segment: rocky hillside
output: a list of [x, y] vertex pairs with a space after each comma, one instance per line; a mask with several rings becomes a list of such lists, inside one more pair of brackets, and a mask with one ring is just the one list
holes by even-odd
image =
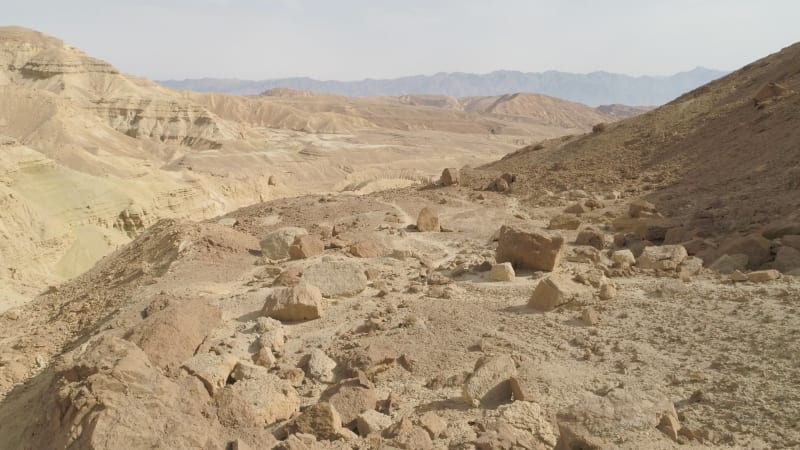
[[390, 79], [351, 81], [323, 81], [307, 78], [290, 78], [257, 81], [213, 78], [158, 81], [163, 85], [178, 89], [244, 95], [251, 95], [273, 88], [287, 88], [352, 96], [399, 96], [411, 94], [440, 95], [455, 97], [498, 96], [516, 92], [526, 92], [542, 94], [594, 106], [615, 103], [634, 105], [661, 105], [690, 90], [722, 76], [725, 72], [703, 68], [697, 68], [669, 76], [634, 76], [604, 72], [580, 74], [551, 71], [540, 73], [526, 73], [515, 71], [498, 71], [483, 75], [464, 73], [440, 73], [429, 76], [414, 76]]

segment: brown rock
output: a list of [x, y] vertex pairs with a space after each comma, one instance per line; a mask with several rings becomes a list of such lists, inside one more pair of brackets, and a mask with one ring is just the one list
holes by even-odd
[[527, 384], [521, 379], [515, 376], [509, 377], [509, 382], [512, 393], [512, 397], [514, 401], [533, 401], [534, 397], [533, 393], [529, 388]]
[[446, 186], [457, 185], [460, 181], [460, 174], [458, 168], [445, 168], [442, 173], [439, 182], [440, 185]]
[[493, 406], [510, 401], [512, 394], [509, 379], [517, 374], [514, 361], [507, 354], [498, 356], [484, 356], [477, 361], [472, 374], [468, 377], [463, 386], [462, 395], [465, 402], [472, 406]]
[[788, 273], [798, 269], [800, 269], [800, 251], [788, 246], [785, 246], [778, 249], [773, 266], [776, 269], [784, 273]]
[[360, 436], [366, 436], [373, 433], [379, 432], [388, 427], [392, 424], [391, 417], [374, 410], [370, 409], [359, 415], [356, 421], [357, 430]]
[[759, 234], [754, 234], [749, 235], [732, 239], [727, 242], [720, 247], [717, 253], [719, 256], [726, 254], [730, 255], [737, 254], [743, 254], [747, 256], [748, 260], [747, 268], [752, 270], [760, 267], [771, 259], [771, 245], [770, 241]]
[[578, 245], [587, 245], [595, 248], [601, 250], [605, 248], [606, 244], [605, 238], [605, 234], [601, 231], [591, 227], [587, 227], [579, 232], [575, 242], [577, 246]]
[[264, 315], [282, 321], [292, 322], [310, 320], [321, 317], [323, 312], [322, 295], [317, 287], [304, 283], [297, 285], [297, 286], [274, 288], [267, 300], [262, 311]]
[[237, 358], [231, 355], [218, 355], [214, 353], [201, 353], [192, 358], [182, 366], [188, 373], [196, 377], [201, 381], [212, 396], [225, 386], [228, 378], [238, 361]]
[[418, 216], [417, 223], [417, 227], [418, 231], [423, 232], [439, 232], [441, 228], [439, 220], [438, 214], [429, 208], [425, 207], [420, 212]]
[[322, 440], [339, 440], [342, 422], [339, 414], [333, 406], [325, 402], [321, 402], [305, 408], [300, 415], [288, 423], [285, 427], [286, 432], [290, 434], [299, 433], [311, 434]]
[[278, 421], [288, 419], [299, 410], [300, 399], [293, 387], [287, 382], [264, 369], [252, 378], [248, 378], [225, 387], [217, 396], [218, 414], [221, 422], [230, 426], [262, 426], [269, 425]]
[[177, 367], [185, 361], [190, 359], [211, 330], [220, 325], [222, 315], [219, 309], [203, 301], [190, 301], [168, 300], [168, 306], [149, 315], [143, 322], [132, 329], [127, 336], [128, 340], [139, 346], [148, 356], [151, 361], [162, 368], [171, 367]]
[[295, 286], [300, 283], [303, 272], [303, 268], [299, 266], [289, 266], [278, 275], [273, 282], [273, 286]]
[[558, 265], [562, 256], [565, 243], [563, 237], [555, 235], [549, 235], [544, 232], [523, 230], [515, 227], [503, 225], [500, 230], [498, 238], [498, 246], [496, 254], [497, 263], [510, 262], [516, 268], [525, 268], [534, 270], [553, 271]]
[[737, 270], [740, 271], [745, 270], [748, 264], [748, 259], [747, 255], [741, 254], [731, 254], [733, 255], [724, 254], [709, 265], [709, 268], [721, 274], [730, 274]]
[[324, 250], [324, 245], [320, 237], [316, 235], [299, 235], [301, 236], [296, 236], [294, 241], [289, 248], [288, 251], [290, 259], [295, 260], [304, 259], [321, 254]]
[[430, 450], [433, 446], [432, 442], [427, 431], [420, 427], [415, 425], [409, 419], [405, 418], [384, 430], [382, 434], [385, 438], [390, 439], [392, 443], [402, 449], [415, 450]]
[[591, 307], [587, 307], [582, 311], [581, 318], [584, 324], [588, 326], [596, 326], [599, 322], [599, 316], [597, 312]]
[[419, 422], [421, 427], [427, 431], [431, 439], [436, 439], [442, 437], [447, 428], [447, 421], [432, 411], [429, 411], [421, 416]]
[[350, 254], [356, 257], [363, 258], [375, 258], [385, 256], [389, 253], [389, 249], [379, 241], [370, 239], [371, 240], [362, 240], [350, 246], [349, 249]]
[[772, 281], [780, 278], [781, 274], [776, 270], [771, 269], [769, 270], [764, 270], [751, 272], [747, 274], [748, 281], [758, 283]]
[[605, 282], [600, 285], [599, 294], [599, 298], [602, 300], [610, 300], [615, 298], [617, 291], [616, 287], [610, 282]]
[[666, 245], [662, 246], [646, 246], [637, 261], [637, 266], [643, 269], [660, 270], [676, 270], [681, 263], [685, 260], [688, 254], [682, 245]]
[[541, 311], [548, 311], [566, 303], [573, 301], [591, 298], [591, 291], [586, 287], [573, 281], [569, 275], [557, 273], [558, 274], [551, 274], [548, 278], [541, 280], [535, 289], [527, 305]]
[[323, 392], [320, 398], [334, 406], [341, 416], [343, 426], [350, 427], [360, 414], [368, 410], [375, 409], [377, 401], [377, 396], [373, 384], [369, 381], [364, 373], [359, 371], [357, 377], [343, 380], [336, 385]]
[[800, 251], [800, 235], [785, 235], [781, 237], [783, 245], [794, 249]]
[[580, 219], [572, 215], [566, 214], [562, 214], [553, 217], [549, 222], [548, 229], [553, 230], [577, 230], [581, 223]]
[[493, 265], [490, 274], [490, 280], [495, 281], [503, 281], [510, 282], [515, 280], [515, 273], [512, 264], [508, 262], [497, 264]]
[[509, 173], [503, 173], [500, 178], [506, 181], [509, 185], [515, 182], [516, 180], [516, 175]]
[[507, 192], [510, 187], [508, 182], [502, 178], [499, 178], [494, 180], [487, 186], [486, 190], [490, 191], [501, 192]]
[[629, 209], [629, 216], [632, 218], [648, 217], [652, 217], [657, 214], [657, 210], [654, 204], [642, 199], [637, 199], [630, 204]]

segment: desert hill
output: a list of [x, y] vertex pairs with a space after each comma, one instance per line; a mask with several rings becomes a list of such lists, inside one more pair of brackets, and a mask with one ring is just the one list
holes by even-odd
[[473, 112], [412, 104], [400, 98], [350, 98], [334, 95], [276, 89], [255, 97], [179, 92], [125, 73], [53, 37], [19, 27], [1, 27], [0, 32], [0, 135], [3, 151], [0, 169], [4, 201], [12, 206], [3, 212], [3, 232], [0, 236], [0, 277], [5, 295], [0, 310], [34, 295], [45, 287], [81, 273], [99, 259], [161, 218], [206, 219], [258, 201], [304, 193], [348, 189], [366, 192], [388, 186], [403, 186], [433, 177], [446, 165], [482, 164], [533, 140], [586, 131], [599, 121], [615, 120], [611, 115], [597, 114], [587, 106], [551, 99], [540, 107], [558, 109], [551, 116], [570, 113], [576, 120], [551, 120], [540, 113], [511, 118], [490, 112]]
[[662, 211], [686, 228], [689, 234], [748, 232], [777, 222], [797, 220], [800, 209], [800, 132], [795, 125], [800, 114], [800, 44], [795, 44], [678, 98], [664, 106], [640, 116], [612, 124], [591, 134], [547, 141], [524, 148], [486, 167], [500, 171], [511, 170], [527, 175], [516, 189], [520, 196], [534, 202], [544, 189], [582, 189], [596, 191], [614, 190], [642, 194]]

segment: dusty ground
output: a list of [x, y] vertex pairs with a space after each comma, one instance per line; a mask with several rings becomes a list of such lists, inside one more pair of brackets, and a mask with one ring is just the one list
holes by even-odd
[[[705, 270], [685, 281], [634, 269], [627, 276], [611, 278], [618, 292], [612, 300], [589, 299], [543, 313], [525, 306], [543, 272], [520, 272], [515, 282], [490, 282], [487, 272], [453, 270], [493, 260], [496, 244], [490, 240], [501, 224], [545, 225], [571, 201], [554, 198], [555, 207], [532, 209], [521, 207], [515, 197], [461, 187], [431, 188], [414, 187], [357, 197], [341, 194], [272, 201], [228, 214], [239, 222], [232, 229], [211, 222], [198, 224], [163, 223], [83, 276], [1, 317], [3, 329], [13, 331], [2, 338], [2, 389], [6, 393], [0, 411], [0, 448], [34, 448], [38, 439], [32, 426], [45, 411], [39, 408], [45, 386], [65, 384], [52, 374], [52, 358], [106, 335], [124, 336], [143, 319], [141, 313], [158, 296], [208, 302], [221, 308], [223, 320], [206, 339], [229, 338], [229, 343], [253, 338], [247, 333], [264, 302], [262, 287], [274, 283], [259, 256], [258, 238], [279, 227], [300, 226], [314, 232], [335, 225], [341, 240], [374, 239], [418, 256], [403, 260], [391, 257], [356, 258], [337, 248], [309, 259], [279, 263], [278, 268], [305, 267], [327, 258], [355, 261], [373, 273], [368, 288], [356, 296], [326, 299], [323, 318], [283, 326], [288, 337], [275, 373], [300, 365], [311, 348], [320, 348], [337, 362], [337, 380], [356, 367], [369, 373], [380, 401], [392, 396], [391, 420], [415, 419], [432, 410], [447, 421], [447, 431], [432, 441], [435, 448], [469, 448], [478, 435], [480, 426], [504, 411], [495, 405], [473, 409], [461, 399], [462, 378], [482, 355], [510, 355], [518, 366], [518, 373], [553, 430], [558, 430], [556, 414], [575, 404], [621, 391], [665, 396], [675, 405], [682, 426], [692, 432], [693, 440], [682, 438], [683, 447], [790, 448], [800, 445], [798, 381], [800, 362], [798, 355], [800, 279], [789, 276], [765, 284], [739, 283]], [[261, 449], [270, 430], [280, 435], [280, 423], [265, 428], [219, 425], [214, 399], [195, 394], [195, 407], [208, 412], [188, 423], [204, 423], [192, 438], [216, 449], [237, 438]], [[610, 448], [671, 448], [679, 445], [653, 427], [636, 427], [619, 418], [611, 420]], [[438, 210], [442, 224], [453, 232], [421, 233], [406, 229], [424, 205]], [[630, 199], [620, 199], [581, 217], [582, 222], [601, 226], [624, 211]], [[297, 387], [303, 405], [315, 404], [327, 385], [306, 377]], [[376, 436], [317, 444], [325, 447], [374, 448]], [[558, 271], [577, 274], [597, 270], [597, 264], [564, 261]], [[169, 381], [182, 385], [193, 378], [184, 371], [164, 371]], [[597, 312], [598, 322], [589, 326], [580, 318], [587, 307]], [[69, 416], [62, 416], [53, 433], [69, 433]], [[430, 272], [445, 276], [446, 285], [432, 285]], [[162, 432], [150, 430], [154, 442], [168, 442]], [[535, 438], [536, 445], [552, 448], [553, 442]], [[571, 243], [577, 232], [561, 231]], [[32, 375], [26, 384], [14, 385]]]

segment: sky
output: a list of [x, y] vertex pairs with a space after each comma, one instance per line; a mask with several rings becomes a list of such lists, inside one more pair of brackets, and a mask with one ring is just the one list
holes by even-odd
[[800, 0], [512, 0], [272, 0], [3, 0], [0, 25], [21, 25], [54, 36], [129, 73], [160, 80], [209, 77], [255, 79], [307, 76], [319, 79], [352, 80], [450, 72], [487, 73], [496, 70], [592, 72], [599, 70], [636, 75], [666, 75], [700, 66], [730, 71], [800, 40]]

